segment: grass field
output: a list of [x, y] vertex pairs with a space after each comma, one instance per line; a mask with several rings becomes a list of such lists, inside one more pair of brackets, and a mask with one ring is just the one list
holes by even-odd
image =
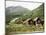
[[7, 30], [5, 31], [12, 32], [31, 32], [40, 31], [44, 31], [44, 27], [41, 25], [37, 27], [34, 25], [27, 25], [29, 26], [22, 24], [10, 24], [12, 25], [7, 25], [7, 29], [6, 27]]
[[34, 25], [29, 25], [29, 26], [21, 24], [11, 24], [10, 26], [9, 24], [6, 30], [6, 35], [12, 35], [16, 33], [30, 33], [35, 32], [33, 33], [38, 32], [44, 32], [44, 28], [41, 24], [39, 27], [37, 27]]

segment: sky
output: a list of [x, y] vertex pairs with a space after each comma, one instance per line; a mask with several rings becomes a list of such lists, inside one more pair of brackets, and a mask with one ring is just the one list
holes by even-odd
[[18, 2], [10, 1], [6, 1], [6, 8], [12, 6], [21, 6], [30, 10], [32, 10], [40, 6], [42, 3], [38, 3], [26, 2]]

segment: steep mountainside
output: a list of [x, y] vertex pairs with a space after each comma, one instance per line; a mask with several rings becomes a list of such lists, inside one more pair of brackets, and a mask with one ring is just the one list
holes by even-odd
[[26, 8], [20, 7], [22, 6], [18, 6], [14, 7], [16, 6], [12, 6], [7, 8], [6, 9], [6, 23], [8, 20], [8, 22], [14, 18], [19, 17], [25, 16], [28, 12], [32, 12]]
[[44, 19], [44, 4], [41, 5], [37, 8], [32, 11], [33, 15], [32, 13], [32, 18], [39, 17]]

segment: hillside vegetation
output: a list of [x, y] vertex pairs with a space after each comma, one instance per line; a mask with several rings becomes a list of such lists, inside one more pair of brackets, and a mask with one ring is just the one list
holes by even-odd
[[[26, 21], [25, 20], [30, 18], [35, 19], [33, 18], [40, 17], [42, 19], [44, 19], [44, 4], [41, 5], [37, 8], [31, 11], [27, 9], [20, 6], [16, 6], [16, 7], [13, 6], [6, 8], [6, 32], [29, 32], [42, 31], [43, 33], [44, 29], [44, 26], [40, 25], [41, 26], [37, 28], [35, 25], [30, 25], [28, 26], [22, 23], [22, 21]], [[16, 20], [15, 22], [15, 18], [19, 18]], [[13, 19], [14, 19], [14, 20], [13, 21]], [[17, 21], [18, 21], [18, 22], [17, 23]]]

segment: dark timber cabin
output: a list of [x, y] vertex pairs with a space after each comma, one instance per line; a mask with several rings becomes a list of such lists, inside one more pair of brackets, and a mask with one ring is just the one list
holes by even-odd
[[37, 17], [34, 19], [34, 23], [35, 25], [38, 24], [42, 24], [43, 25], [44, 24], [43, 20], [39, 17]]

